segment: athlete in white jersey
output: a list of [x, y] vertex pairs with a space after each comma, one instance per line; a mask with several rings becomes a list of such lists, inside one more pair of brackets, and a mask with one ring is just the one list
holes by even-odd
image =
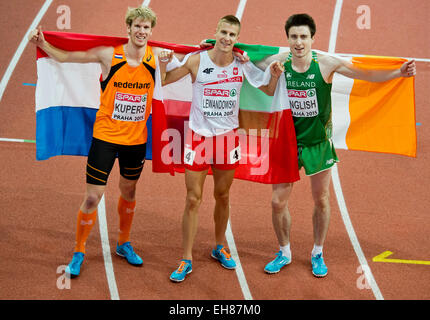
[[[238, 126], [239, 96], [244, 73], [252, 75], [255, 67], [249, 62], [243, 65], [238, 62], [233, 54], [233, 47], [237, 40], [240, 29], [240, 21], [234, 16], [229, 15], [221, 18], [218, 24], [215, 36], [216, 41], [214, 48], [202, 53], [193, 55], [180, 67], [162, 74], [163, 85], [176, 81], [190, 73], [193, 85], [193, 94], [189, 125], [190, 129], [187, 135], [184, 155], [185, 169], [185, 179], [187, 191], [186, 202], [182, 224], [183, 246], [183, 258], [178, 268], [171, 274], [170, 279], [176, 282], [184, 281], [186, 275], [192, 271], [192, 249], [198, 222], [198, 210], [201, 203], [204, 182], [210, 166], [212, 170], [214, 179], [214, 195], [216, 203], [214, 212], [216, 248], [212, 252], [211, 256], [218, 261], [227, 269], [234, 269], [236, 264], [224, 246], [225, 240], [225, 233], [229, 217], [229, 191], [232, 184], [240, 153], [240, 148], [236, 130]], [[270, 81], [267, 85], [258, 87], [263, 91], [267, 92], [274, 89], [278, 77], [272, 77], [276, 81]], [[210, 142], [210, 147], [204, 148], [205, 154], [197, 154], [197, 149], [202, 149], [200, 144]], [[222, 144], [222, 148], [217, 148], [217, 143], [220, 139], [228, 141]], [[252, 85], [253, 79], [248, 79]]]
[[239, 125], [238, 117], [239, 107], [239, 96], [243, 81], [243, 72], [242, 64], [235, 58], [232, 63], [225, 67], [221, 67], [215, 64], [211, 59], [207, 51], [200, 52], [200, 63], [195, 82], [192, 83], [193, 95], [189, 119], [189, 126], [194, 132], [206, 137], [218, 135], [237, 128]]

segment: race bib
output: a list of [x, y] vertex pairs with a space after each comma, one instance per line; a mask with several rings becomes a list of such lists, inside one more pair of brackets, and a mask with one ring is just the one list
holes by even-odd
[[184, 163], [191, 166], [193, 164], [196, 153], [196, 152], [186, 147], [184, 149]]
[[294, 90], [292, 89], [288, 90], [288, 94], [289, 98], [291, 111], [294, 117], [316, 117], [319, 113], [317, 97], [315, 88], [305, 90]]
[[237, 90], [233, 88], [234, 89], [223, 89], [209, 88], [205, 88], [203, 92], [202, 107], [204, 116], [212, 118], [215, 117], [229, 117], [234, 115], [234, 111], [237, 105]]
[[125, 94], [126, 93], [116, 92], [115, 97], [114, 105], [114, 109], [112, 115], [112, 119], [116, 120], [125, 121], [136, 122], [145, 120], [145, 116], [147, 101], [147, 92], [143, 95]]
[[230, 156], [230, 164], [233, 164], [239, 161], [240, 161], [241, 157], [241, 153], [240, 144], [239, 146], [232, 150], [231, 149]]

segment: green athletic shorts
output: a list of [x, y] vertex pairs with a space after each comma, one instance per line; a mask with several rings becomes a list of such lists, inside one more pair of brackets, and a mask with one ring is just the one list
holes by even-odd
[[298, 147], [298, 162], [299, 168], [304, 167], [307, 176], [313, 175], [328, 169], [332, 167], [335, 163], [339, 161], [334, 148], [333, 144], [331, 140], [327, 140], [318, 144], [307, 147]]

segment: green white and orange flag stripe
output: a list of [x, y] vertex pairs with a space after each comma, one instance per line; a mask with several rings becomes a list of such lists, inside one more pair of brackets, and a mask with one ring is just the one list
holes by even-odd
[[[332, 95], [333, 109], [334, 143], [335, 147], [345, 149], [398, 154], [407, 156], [416, 157], [417, 141], [416, 129], [415, 106], [414, 78], [399, 78], [380, 83], [373, 83], [365, 81], [352, 79], [336, 74], [333, 80]], [[402, 58], [369, 56], [351, 58], [352, 63], [360, 68], [369, 69], [381, 68], [386, 69], [398, 69], [407, 60]]]
[[[351, 79], [336, 73], [333, 79], [332, 96], [333, 141], [336, 148], [341, 149], [388, 153], [416, 157], [417, 141], [415, 111], [415, 100], [414, 77], [407, 78], [403, 77], [380, 83]], [[365, 56], [344, 58], [339, 56], [339, 58], [350, 60], [357, 67], [367, 69], [398, 69], [407, 59], [393, 57]], [[259, 91], [254, 89], [245, 83], [242, 90], [240, 110], [248, 110], [258, 108], [262, 110], [272, 105], [272, 98]], [[256, 63], [272, 55], [288, 50], [289, 48], [257, 45], [237, 44], [238, 48], [246, 52], [252, 62]], [[273, 99], [277, 98], [278, 90]]]

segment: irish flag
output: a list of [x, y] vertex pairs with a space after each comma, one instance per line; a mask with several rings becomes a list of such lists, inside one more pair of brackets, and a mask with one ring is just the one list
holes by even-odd
[[[415, 106], [414, 77], [408, 78], [403, 77], [380, 83], [375, 83], [347, 78], [335, 73], [332, 90], [334, 137], [333, 141], [336, 148], [398, 154], [407, 156], [416, 157], [417, 140], [416, 129]], [[359, 68], [370, 69], [399, 69], [407, 59], [390, 57], [364, 56], [350, 58], [351, 62]]]

